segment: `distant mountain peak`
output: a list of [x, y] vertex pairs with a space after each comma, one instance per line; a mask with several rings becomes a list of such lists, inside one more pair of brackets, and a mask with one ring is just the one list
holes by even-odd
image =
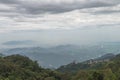
[[20, 40], [22, 41], [18, 40], [19, 41], [15, 40], [17, 41], [8, 41], [3, 43], [2, 45], [28, 45], [36, 43], [35, 41], [29, 40]]

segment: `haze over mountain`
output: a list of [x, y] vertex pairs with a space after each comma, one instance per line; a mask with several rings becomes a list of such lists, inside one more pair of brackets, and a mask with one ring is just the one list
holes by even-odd
[[46, 48], [40, 47], [26, 47], [10, 48], [7, 49], [7, 48], [1, 50], [0, 52], [4, 54], [5, 55], [7, 55], [18, 54], [27, 56], [34, 60], [37, 60], [40, 65], [46, 67], [53, 67], [55, 68], [60, 66], [63, 65], [70, 63], [74, 61], [80, 62], [83, 61], [90, 59], [93, 59], [109, 53], [118, 54], [120, 53], [120, 44], [116, 44], [116, 42], [106, 42], [108, 43], [103, 43], [95, 45], [88, 45], [90, 46], [86, 45], [82, 46], [70, 45], [62, 45], [51, 47]]
[[35, 43], [35, 42], [30, 40], [27, 40], [23, 41], [9, 41], [2, 44], [3, 45], [31, 45]]

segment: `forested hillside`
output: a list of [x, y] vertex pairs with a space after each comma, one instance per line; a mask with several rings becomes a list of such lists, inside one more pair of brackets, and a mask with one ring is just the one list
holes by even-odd
[[[120, 54], [111, 58], [110, 57], [108, 61], [104, 61], [93, 63], [88, 63], [88, 61], [87, 61], [80, 63], [71, 63], [65, 66], [63, 66], [59, 68], [56, 70], [45, 69], [39, 66], [37, 62], [38, 61], [33, 61], [29, 59], [30, 58], [24, 56], [18, 55], [4, 56], [6, 57], [1, 56], [0, 59], [0, 80], [120, 80], [120, 62]], [[96, 58], [95, 60], [97, 60]]]
[[0, 59], [0, 80], [60, 80], [60, 74], [59, 74], [55, 71], [50, 70], [48, 69], [44, 69], [39, 66], [36, 61], [33, 61], [31, 60], [27, 57], [26, 57], [19, 55], [10, 55], [12, 56], [2, 57]]
[[109, 53], [107, 54], [106, 54], [100, 57], [93, 59], [87, 60], [82, 62], [78, 62], [74, 61], [73, 62], [66, 65], [64, 65], [58, 68], [57, 70], [63, 72], [77, 72], [79, 70], [86, 70], [97, 69], [101, 69], [101, 68], [105, 66], [103, 65], [106, 65], [109, 61], [110, 63], [110, 60], [114, 58], [116, 55]]
[[88, 63], [84, 62], [80, 63], [71, 63], [67, 65], [63, 66], [62, 65], [59, 69], [58, 67], [58, 71], [65, 72], [63, 73], [67, 73], [72, 72], [70, 73], [74, 74], [72, 78], [70, 79], [73, 80], [120, 80], [120, 54], [117, 55], [113, 57], [108, 60], [104, 61], [104, 60], [99, 62], [98, 60], [98, 63], [95, 59], [95, 63], [93, 60], [93, 63]]

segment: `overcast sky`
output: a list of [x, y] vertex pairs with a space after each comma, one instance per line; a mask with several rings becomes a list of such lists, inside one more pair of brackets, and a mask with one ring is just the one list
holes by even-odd
[[74, 44], [79, 44], [96, 42], [107, 41], [120, 41], [120, 36], [119, 38], [120, 30], [120, 0], [0, 0], [0, 43], [7, 41], [14, 40], [33, 40], [38, 41], [43, 44], [62, 44], [66, 43], [67, 44], [71, 43]]

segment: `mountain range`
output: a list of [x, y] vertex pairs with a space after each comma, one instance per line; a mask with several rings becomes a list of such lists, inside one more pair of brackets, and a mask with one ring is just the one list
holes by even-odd
[[0, 49], [0, 52], [4, 54], [4, 55], [8, 55], [17, 54], [24, 55], [32, 59], [33, 60], [39, 61], [38, 62], [39, 64], [44, 67], [50, 67], [48, 68], [52, 67], [56, 68], [62, 65], [68, 64], [74, 61], [80, 62], [85, 61], [90, 59], [94, 59], [103, 55], [110, 53], [118, 54], [120, 51], [120, 44], [117, 44], [113, 42], [111, 45], [111, 43], [107, 43], [106, 45], [106, 43], [92, 46], [84, 46], [68, 45], [62, 45], [51, 47], [44, 48], [42, 47], [26, 47], [10, 48]]

